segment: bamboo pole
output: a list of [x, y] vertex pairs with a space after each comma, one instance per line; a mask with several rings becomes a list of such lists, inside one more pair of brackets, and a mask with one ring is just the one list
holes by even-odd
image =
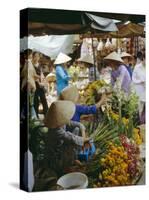
[[96, 63], [95, 52], [93, 44], [93, 36], [91, 37], [92, 39], [92, 48], [93, 54], [94, 68], [94, 79], [96, 82]]

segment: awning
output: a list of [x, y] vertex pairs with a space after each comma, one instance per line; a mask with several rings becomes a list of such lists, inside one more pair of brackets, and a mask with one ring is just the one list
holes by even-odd
[[36, 51], [40, 52], [45, 55], [50, 57], [51, 59], [55, 59], [57, 55], [61, 52], [66, 53], [64, 54], [69, 54], [73, 52], [73, 44], [75, 37], [75, 35], [52, 35], [50, 36], [47, 35], [43, 36], [39, 36], [35, 37], [33, 36], [25, 37], [21, 39], [20, 40], [20, 51], [23, 51], [28, 48], [33, 50]]
[[[145, 26], [142, 24], [138, 24], [130, 23], [128, 24], [119, 24], [117, 25], [118, 29], [118, 31], [116, 32], [108, 32], [100, 33], [102, 32], [98, 33], [96, 32], [92, 34], [92, 37], [99, 38], [104, 38], [102, 39], [111, 38], [128, 38], [140, 36], [145, 37]], [[90, 39], [91, 35], [90, 33], [86, 33], [81, 36], [85, 38], [89, 37]]]
[[110, 35], [111, 37], [124, 38], [131, 37], [140, 36], [144, 36], [144, 26], [142, 25], [131, 23], [127, 24], [121, 25], [118, 26], [119, 31], [117, 32], [111, 32]]
[[109, 31], [107, 32], [114, 31], [118, 31], [118, 29], [115, 23], [114, 24], [114, 20], [110, 19], [97, 16], [87, 13], [86, 14], [91, 20], [92, 21], [91, 26], [92, 28], [98, 30], [106, 32]]
[[[46, 9], [33, 8], [29, 8], [21, 11], [20, 16], [21, 16], [20, 25], [20, 37], [27, 36], [30, 34], [35, 35], [37, 36], [46, 34], [50, 35], [69, 34], [77, 34], [86, 33], [84, 32], [95, 30], [99, 32], [104, 31], [100, 29], [104, 28], [105, 32], [106, 31], [108, 30], [106, 26], [101, 26], [103, 25], [109, 22], [110, 22], [112, 26], [113, 27], [108, 27], [112, 29], [113, 31], [114, 26], [112, 22], [111, 21], [111, 19], [119, 20], [123, 22], [128, 21], [128, 20], [137, 23], [135, 22], [140, 23], [145, 21], [145, 16], [143, 15], [121, 14], [107, 13], [97, 12], [91, 12], [66, 10]], [[105, 21], [102, 22], [100, 27], [98, 22], [101, 17], [105, 18], [109, 18], [110, 21], [105, 22]], [[87, 12], [88, 16], [86, 14]]]

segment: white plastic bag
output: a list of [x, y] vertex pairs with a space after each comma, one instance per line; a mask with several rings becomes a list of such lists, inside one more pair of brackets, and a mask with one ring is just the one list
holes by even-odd
[[33, 164], [33, 158], [32, 154], [28, 148], [27, 152], [25, 152], [24, 157], [24, 168], [23, 179], [24, 185], [27, 191], [31, 192], [33, 190], [34, 184], [34, 179]]

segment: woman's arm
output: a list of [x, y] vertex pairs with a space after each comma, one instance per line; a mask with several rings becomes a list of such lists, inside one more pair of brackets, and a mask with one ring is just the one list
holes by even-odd
[[92, 106], [84, 105], [78, 105], [76, 106], [77, 112], [78, 112], [82, 115], [95, 114], [97, 110], [96, 105], [90, 105]]
[[62, 139], [66, 142], [77, 145], [82, 146], [83, 146], [83, 145], [85, 141], [85, 139], [83, 137], [77, 136], [72, 133], [68, 131], [63, 130], [65, 129], [60, 129], [58, 132], [58, 138], [61, 139]]
[[70, 78], [70, 76], [65, 74], [65, 73], [61, 66], [57, 66], [56, 69], [56, 74], [58, 74], [63, 80], [67, 80], [67, 82]]
[[107, 95], [104, 93], [103, 93], [100, 100], [98, 100], [100, 101], [95, 104], [96, 108], [100, 108], [101, 106], [107, 102]]
[[70, 121], [70, 123], [66, 126], [69, 126], [67, 127], [71, 129], [69, 130], [76, 128], [77, 126], [80, 130], [83, 138], [86, 138], [86, 131], [85, 133], [86, 128], [85, 127], [82, 123], [74, 121]]

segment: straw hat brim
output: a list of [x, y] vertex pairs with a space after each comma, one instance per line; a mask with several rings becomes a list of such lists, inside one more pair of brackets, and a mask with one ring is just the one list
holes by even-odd
[[83, 57], [78, 59], [77, 61], [91, 64], [93, 65], [94, 63], [93, 58], [89, 55], [87, 55]]
[[61, 91], [60, 98], [62, 100], [66, 100], [71, 101], [75, 103], [77, 102], [79, 97], [79, 93], [77, 87], [75, 86], [69, 86], [65, 88]]
[[104, 58], [104, 60], [117, 62], [120, 63], [124, 63], [124, 62], [118, 53], [114, 52], [111, 53]]
[[69, 101], [62, 101], [58, 100], [58, 101], [53, 102], [50, 107], [47, 113], [44, 121], [45, 125], [49, 128], [57, 128], [62, 126], [68, 123], [69, 123], [69, 122], [73, 116], [75, 112], [75, 104], [73, 102]]
[[105, 59], [105, 62], [109, 63], [112, 62], [119, 64], [123, 64], [124, 62], [123, 61], [119, 61], [114, 59]]
[[56, 75], [52, 73], [51, 73], [46, 76], [46, 80], [49, 82], [54, 82], [56, 79]]
[[63, 53], [59, 53], [59, 54], [56, 59], [54, 63], [55, 65], [59, 64], [63, 64], [69, 62], [72, 58]]
[[121, 57], [122, 58], [129, 57], [127, 58], [132, 58], [132, 55], [126, 52], [122, 52]]

